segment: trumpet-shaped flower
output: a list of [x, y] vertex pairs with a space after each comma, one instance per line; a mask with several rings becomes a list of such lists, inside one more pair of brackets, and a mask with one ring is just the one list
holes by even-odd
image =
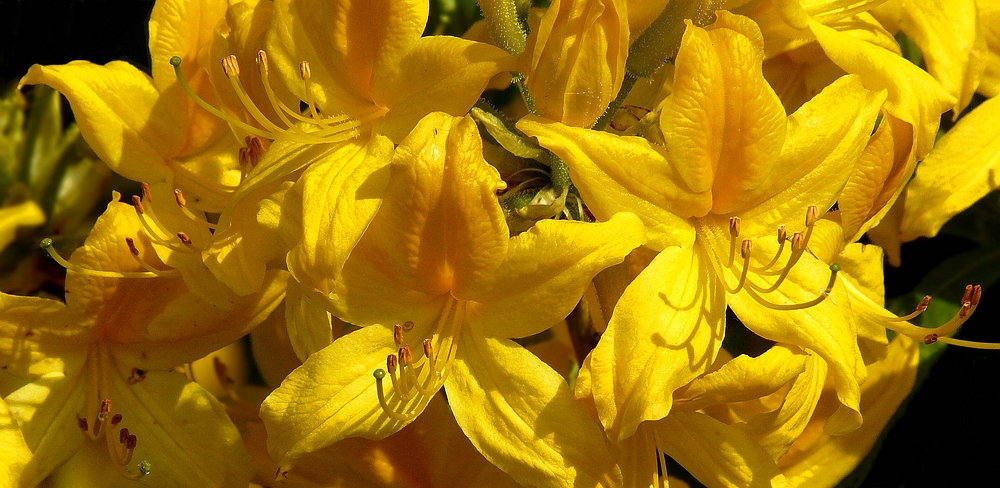
[[721, 13], [712, 31], [688, 26], [678, 55], [673, 93], [662, 103], [659, 122], [667, 147], [662, 149], [642, 139], [586, 131], [527, 116], [517, 126], [563, 159], [590, 209], [600, 220], [620, 211], [634, 211], [646, 223], [649, 247], [661, 252], [624, 293], [591, 360], [595, 398], [601, 419], [613, 440], [620, 441], [633, 434], [642, 421], [662, 419], [671, 410], [671, 393], [705, 371], [714, 361], [723, 336], [727, 303], [751, 330], [767, 339], [813, 350], [831, 365], [842, 407], [827, 426], [834, 432], [850, 431], [860, 425], [858, 385], [865, 375], [850, 313], [842, 309], [848, 300], [825, 300], [843, 292], [833, 287], [836, 270], [805, 252], [820, 214], [833, 205], [866, 145], [884, 94], [865, 90], [856, 76], [842, 77], [789, 117], [760, 73], [763, 54], [759, 29], [746, 18]]
[[249, 460], [236, 430], [226, 416], [223, 407], [206, 391], [172, 369], [240, 337], [271, 312], [283, 296], [284, 275], [272, 272], [263, 291], [219, 307], [190, 294], [179, 274], [149, 271], [163, 268], [163, 263], [157, 260], [133, 208], [115, 201], [98, 221], [86, 244], [67, 261], [66, 303], [44, 298], [0, 295], [0, 360], [2, 393], [33, 454], [24, 471], [22, 483], [31, 487], [68, 459], [86, 442], [105, 444], [114, 468], [130, 479], [151, 475], [146, 481], [158, 486], [246, 486]]
[[[616, 477], [601, 429], [574, 400], [563, 378], [511, 339], [539, 333], [570, 314], [593, 275], [622, 258], [642, 241], [642, 227], [635, 215], [621, 214], [602, 224], [544, 220], [528, 231], [511, 238], [495, 193], [506, 185], [482, 158], [482, 144], [474, 121], [438, 113], [427, 116], [396, 150], [383, 203], [348, 259], [338, 263], [336, 254], [317, 255], [324, 260], [309, 264], [289, 258], [289, 268], [295, 279], [324, 293], [334, 313], [343, 320], [363, 327], [310, 356], [263, 404], [262, 417], [268, 430], [268, 447], [284, 473], [299, 457], [348, 437], [385, 438], [415, 419], [442, 387], [458, 423], [480, 453], [520, 483], [541, 486], [613, 484]], [[364, 218], [352, 225], [366, 225]]]

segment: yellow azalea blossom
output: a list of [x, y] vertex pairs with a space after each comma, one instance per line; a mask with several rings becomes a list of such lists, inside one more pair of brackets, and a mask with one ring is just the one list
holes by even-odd
[[988, 97], [994, 97], [1000, 94], [1000, 4], [993, 2], [979, 2], [980, 26], [984, 31], [987, 50], [983, 55], [985, 68], [980, 81], [978, 92]]
[[420, 37], [427, 21], [429, 4], [419, 0], [340, 0], [329, 2], [313, 0], [279, 0], [274, 3], [273, 22], [265, 44], [271, 63], [292, 92], [324, 114], [343, 114], [358, 121], [374, 124], [374, 130], [398, 143], [423, 116], [433, 111], [442, 111], [456, 115], [463, 114], [476, 102], [492, 76], [512, 67], [514, 58], [494, 46], [447, 36]]
[[[833, 432], [845, 432], [860, 426], [858, 383], [864, 379], [864, 368], [857, 345], [847, 299], [824, 300], [832, 290], [831, 269], [804, 251], [816, 220], [835, 203], [866, 144], [885, 94], [868, 92], [855, 76], [842, 77], [789, 117], [761, 75], [762, 50], [759, 30], [747, 19], [722, 12], [712, 31], [688, 26], [677, 59], [673, 93], [662, 103], [659, 123], [667, 145], [665, 150], [639, 138], [596, 133], [530, 117], [521, 120], [517, 126], [567, 162], [572, 177], [594, 215], [603, 220], [618, 211], [634, 211], [646, 222], [649, 247], [661, 252], [625, 292], [591, 360], [598, 411], [613, 440], [620, 441], [631, 435], [642, 421], [661, 419], [671, 410], [671, 392], [704, 372], [715, 358], [723, 336], [727, 303], [753, 331], [768, 339], [813, 350], [831, 365], [843, 407], [828, 426]], [[833, 287], [834, 298], [842, 297], [842, 290]], [[747, 53], [739, 58], [729, 57], [732, 52]]]
[[219, 0], [200, 2], [185, 0], [161, 0], [156, 3], [151, 14], [149, 47], [152, 61], [152, 77], [126, 62], [113, 61], [102, 67], [82, 60], [59, 66], [32, 66], [20, 84], [46, 84], [60, 91], [69, 101], [83, 136], [98, 155], [116, 172], [132, 180], [154, 183], [165, 182], [173, 188], [181, 188], [198, 208], [218, 211], [223, 207], [233, 186], [239, 183], [238, 149], [242, 144], [226, 123], [201, 109], [181, 87], [169, 62], [174, 55], [183, 59], [185, 75], [191, 88], [205, 99], [216, 100], [208, 72], [219, 69], [219, 60], [210, 58], [212, 42], [215, 38], [216, 26], [226, 15], [226, 2]]
[[396, 149], [383, 202], [372, 222], [342, 222], [368, 228], [345, 262], [327, 252], [312, 266], [289, 257], [289, 270], [297, 280], [322, 292], [337, 317], [362, 327], [312, 355], [265, 400], [261, 413], [268, 431], [268, 446], [283, 475], [304, 455], [349, 437], [386, 438], [414, 420], [443, 386], [459, 426], [483, 455], [519, 483], [536, 486], [616, 484], [616, 474], [600, 428], [575, 401], [563, 378], [532, 354], [511, 340], [540, 333], [569, 314], [596, 272], [618, 261], [642, 242], [642, 227], [635, 215], [621, 214], [601, 224], [546, 220], [512, 239], [495, 194], [506, 186], [496, 171], [482, 159], [482, 142], [473, 120], [438, 113], [427, 116]]
[[249, 458], [222, 407], [209, 393], [172, 369], [240, 337], [271, 312], [283, 296], [284, 275], [272, 272], [262, 293], [237, 300], [223, 307], [201, 300], [189, 292], [178, 274], [148, 271], [143, 268], [163, 269], [143, 233], [134, 208], [114, 200], [96, 224], [84, 246], [67, 261], [66, 303], [44, 298], [0, 295], [0, 390], [33, 453], [24, 471], [22, 484], [32, 487], [86, 444], [106, 445], [114, 469], [129, 479], [149, 476], [143, 481], [156, 486], [247, 486]]
[[585, 0], [555, 0], [546, 10], [538, 26], [533, 28], [528, 40], [528, 49], [520, 56], [518, 70], [524, 73], [528, 90], [539, 115], [571, 126], [591, 127], [603, 113], [617, 93], [624, 79], [629, 35], [626, 2], [622, 0], [592, 1]]

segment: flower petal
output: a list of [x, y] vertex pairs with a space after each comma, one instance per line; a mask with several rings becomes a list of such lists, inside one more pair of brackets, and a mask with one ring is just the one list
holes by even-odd
[[32, 456], [19, 427], [10, 413], [5, 402], [0, 399], [0, 445], [5, 446], [0, 456], [0, 479], [4, 480], [3, 488], [20, 486], [21, 473]]
[[698, 246], [683, 248], [671, 247], [660, 253], [626, 290], [617, 305], [607, 330], [592, 353], [591, 368], [594, 396], [602, 422], [613, 440], [620, 442], [634, 433], [640, 422], [661, 419], [671, 411], [673, 392], [707, 370], [714, 361], [724, 334], [726, 305], [724, 292], [712, 273], [708, 259]]
[[39, 225], [45, 222], [46, 216], [38, 204], [31, 200], [16, 205], [6, 206], [0, 209], [0, 250], [4, 249], [15, 239], [18, 228], [23, 226], [26, 227]]
[[600, 483], [611, 484], [620, 477], [599, 426], [573, 398], [573, 394], [561, 376], [528, 351], [509, 340], [485, 337], [474, 328], [462, 334], [455, 360], [445, 386], [449, 401], [458, 423], [476, 447], [487, 459], [520, 483], [539, 487], [595, 486]]
[[528, 231], [512, 238], [505, 260], [496, 273], [483, 280], [461, 297], [472, 301], [468, 307], [470, 321], [490, 336], [506, 338], [524, 337], [538, 333], [569, 315], [596, 274], [611, 265], [621, 262], [628, 253], [643, 242], [642, 223], [634, 214], [619, 213], [606, 223], [585, 223], [547, 220], [539, 222]]
[[530, 136], [538, 138], [540, 145], [552, 151], [566, 162], [570, 169], [572, 179], [586, 201], [590, 210], [601, 220], [607, 220], [617, 212], [633, 212], [642, 219], [647, 231], [648, 246], [656, 250], [661, 250], [670, 245], [690, 245], [693, 241], [693, 228], [683, 219], [697, 215], [704, 215], [711, 207], [710, 193], [691, 190], [669, 160], [664, 150], [639, 137], [620, 137], [612, 134], [571, 127], [527, 115], [516, 126]]

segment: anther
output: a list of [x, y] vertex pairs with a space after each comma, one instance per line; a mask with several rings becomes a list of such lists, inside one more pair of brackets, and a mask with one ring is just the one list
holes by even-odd
[[981, 298], [982, 290], [980, 285], [974, 285], [972, 295], [970, 299], [970, 303], [972, 307], [978, 306]]
[[98, 416], [98, 420], [103, 422], [107, 419], [107, 415], [111, 412], [111, 399], [104, 399], [102, 402], [99, 415]]
[[740, 235], [741, 221], [739, 217], [731, 217], [729, 223], [730, 234], [734, 239]]
[[84, 432], [89, 431], [89, 426], [88, 422], [86, 418], [79, 418], [78, 416], [78, 426], [81, 430], [86, 431]]
[[792, 252], [799, 253], [804, 250], [805, 241], [804, 236], [802, 233], [797, 232], [792, 235], [791, 241], [790, 239]]
[[806, 216], [806, 226], [809, 227], [813, 226], [818, 219], [819, 215], [819, 211], [818, 207], [814, 205], [810, 205], [807, 209]]
[[934, 343], [938, 341], [939, 337], [937, 334], [932, 333], [925, 336], [923, 340], [924, 344], [929, 345]]
[[139, 255], [139, 251], [135, 245], [134, 241], [131, 237], [126, 237], [125, 240], [128, 246], [130, 251], [133, 256], [138, 257]]
[[973, 285], [967, 285], [964, 290], [963, 295], [960, 301], [960, 303], [964, 303], [971, 302], [971, 300], [973, 289]]
[[[395, 354], [391, 354], [387, 356], [386, 365], [388, 371], [390, 375], [394, 375], [397, 370], [397, 358]], [[376, 374], [380, 370], [376, 370]]]
[[400, 366], [407, 367], [412, 364], [412, 350], [409, 345], [405, 345], [398, 350]]
[[182, 208], [186, 207], [186, 200], [181, 189], [175, 189], [174, 192], [175, 200], [178, 206], [182, 207]]
[[234, 77], [239, 76], [240, 72], [239, 65], [237, 59], [234, 55], [230, 55], [222, 59], [222, 64], [225, 74], [229, 77]]
[[927, 309], [932, 299], [931, 295], [925, 295], [921, 301], [916, 307], [916, 311], [922, 312]]
[[306, 61], [301, 61], [299, 66], [300, 68], [300, 75], [303, 80], [309, 80], [311, 77], [311, 71], [309, 63]]
[[399, 324], [396, 324], [393, 329], [393, 336], [394, 342], [397, 348], [401, 347], [405, 344], [403, 334], [403, 326]]
[[748, 239], [743, 239], [741, 247], [741, 257], [744, 259], [748, 259], [753, 251], [753, 244], [752, 240]]
[[121, 428], [120, 431], [119, 440], [120, 444], [125, 444], [129, 437], [129, 430], [126, 428]]
[[182, 231], [178, 231], [177, 234], [178, 238], [180, 239], [182, 243], [188, 246], [192, 246], [192, 242], [190, 238], [187, 234]]
[[423, 349], [424, 353], [427, 358], [432, 358], [433, 356], [433, 350], [432, 343], [430, 339], [425, 339], [423, 342]]
[[784, 243], [787, 238], [787, 234], [785, 225], [781, 224], [778, 228], [777, 233], [777, 238], [779, 245]]
[[140, 185], [143, 200], [147, 202], [152, 202], [151, 190], [149, 184], [146, 182], [141, 182]]
[[112, 417], [111, 422], [111, 426], [115, 426], [119, 423], [120, 423], [123, 418], [124, 417], [120, 414], [116, 414]]
[[259, 50], [256, 56], [256, 61], [261, 71], [262, 76], [267, 76], [269, 67], [268, 58], [265, 51]]
[[137, 212], [141, 217], [145, 212], [142, 202], [139, 196], [133, 194], [132, 199], [132, 203], [135, 208]]
[[126, 449], [131, 450], [129, 451], [134, 450], [137, 444], [137, 437], [134, 435], [129, 435], [125, 443], [125, 445]]

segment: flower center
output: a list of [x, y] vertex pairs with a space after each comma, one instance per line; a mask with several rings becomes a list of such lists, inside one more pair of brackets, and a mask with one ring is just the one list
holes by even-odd
[[[377, 369], [372, 373], [376, 381], [378, 399], [382, 408], [390, 418], [408, 422], [413, 420], [421, 411], [420, 405], [425, 404], [444, 384], [457, 350], [455, 342], [460, 331], [461, 316], [465, 305], [454, 300], [449, 300], [438, 320], [430, 338], [422, 340], [422, 357], [415, 358], [411, 346], [407, 344], [404, 335], [413, 328], [414, 324], [409, 322], [394, 325], [393, 335], [397, 353], [388, 355], [386, 361], [386, 369]], [[392, 388], [388, 395], [385, 390], [384, 379], [388, 375]]]

